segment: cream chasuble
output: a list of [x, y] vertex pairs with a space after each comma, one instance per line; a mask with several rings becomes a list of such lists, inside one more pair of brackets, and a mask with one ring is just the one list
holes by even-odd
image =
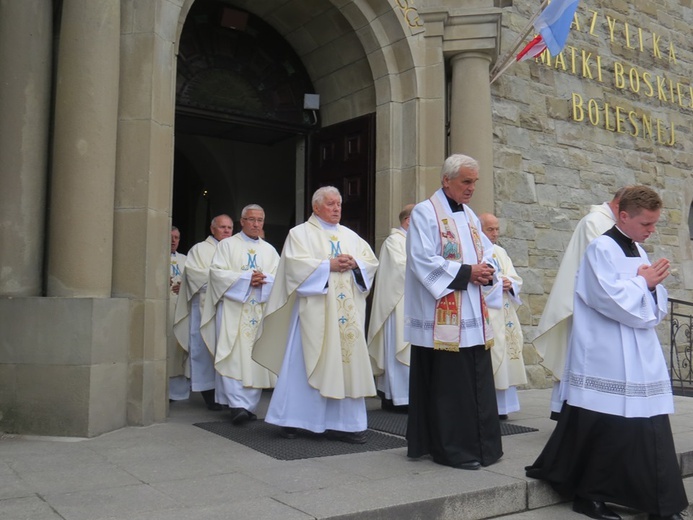
[[[254, 240], [241, 233], [220, 241], [210, 266], [209, 283], [201, 325], [202, 336], [209, 349], [215, 353], [215, 368], [221, 375], [241, 381], [244, 387], [255, 388], [270, 388], [275, 386], [276, 376], [251, 359], [252, 350], [265, 305], [273, 284], [279, 261], [279, 256], [273, 246], [261, 239]], [[260, 287], [250, 287], [253, 270], [265, 273], [267, 283]]]
[[498, 245], [493, 245], [493, 252], [492, 261], [498, 276], [509, 279], [512, 283], [513, 294], [503, 290], [502, 279], [495, 283], [489, 291], [485, 291], [490, 321], [494, 332], [494, 344], [491, 350], [495, 387], [499, 390], [504, 390], [510, 387], [527, 383], [523, 355], [523, 335], [516, 309], [522, 304], [519, 295], [522, 285], [522, 279], [517, 273], [506, 251]]
[[206, 240], [195, 245], [188, 252], [181, 286], [177, 301], [174, 322], [174, 333], [178, 341], [184, 350], [189, 351], [189, 345], [190, 327], [189, 322], [193, 296], [200, 293], [200, 314], [203, 312], [204, 298], [209, 272], [209, 268], [218, 242], [211, 234]]
[[[181, 347], [173, 332], [173, 326], [175, 315], [176, 304], [179, 296], [170, 289], [169, 294], [169, 310], [168, 315], [169, 331], [167, 337], [167, 356], [168, 376], [171, 377], [182, 375], [189, 377], [189, 369], [186, 360], [187, 358], [185, 350]], [[182, 282], [185, 263], [187, 256], [176, 252], [170, 255], [170, 288], [177, 283]]]
[[595, 238], [603, 234], [615, 224], [615, 218], [607, 202], [602, 204], [591, 206], [589, 213], [579, 221], [567, 246], [556, 277], [536, 331], [536, 336], [533, 343], [542, 360], [540, 364], [552, 372], [553, 376], [557, 379], [561, 378], [565, 366], [567, 347], [572, 325], [573, 301], [576, 274], [578, 266], [587, 247]]
[[368, 346], [374, 374], [378, 375], [382, 374], [386, 367], [385, 354], [385, 325], [389, 317], [394, 320], [395, 339], [393, 347], [396, 353], [395, 357], [402, 364], [409, 366], [410, 356], [410, 343], [405, 341], [403, 336], [404, 320], [404, 306], [403, 302], [406, 261], [406, 233], [401, 229], [393, 228], [382, 246], [379, 260], [380, 264], [375, 282], [373, 302], [368, 333]]
[[[298, 304], [298, 315], [307, 377], [310, 386], [317, 389], [322, 396], [333, 399], [356, 398], [375, 395], [375, 387], [364, 332], [366, 297], [379, 263], [367, 242], [346, 227], [338, 225], [326, 230], [314, 214], [307, 222], [292, 229], [285, 243], [272, 292], [265, 310], [265, 315], [253, 353], [253, 359], [278, 375], [281, 368], [294, 304]], [[358, 263], [366, 288], [358, 287], [353, 272], [330, 272], [323, 295], [302, 297], [296, 290], [322, 263], [343, 253], [352, 255]]]

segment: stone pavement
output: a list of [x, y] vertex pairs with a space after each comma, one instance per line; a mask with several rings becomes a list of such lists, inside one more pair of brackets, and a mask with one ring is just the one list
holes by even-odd
[[[331, 519], [479, 519], [501, 517], [505, 520], [537, 520], [586, 519], [575, 513], [545, 483], [525, 478], [523, 468], [535, 459], [554, 427], [547, 415], [550, 390], [520, 391], [522, 411], [511, 415], [511, 421], [540, 431], [503, 437], [504, 457], [496, 464], [478, 471], [461, 471], [437, 465], [430, 460], [407, 460], [405, 448], [374, 452], [290, 461], [280, 461], [196, 427], [192, 423], [224, 419], [228, 412], [207, 412], [197, 394], [191, 401], [172, 403], [168, 422], [147, 427], [130, 427], [91, 439], [70, 439], [5, 435], [0, 437], [0, 520], [158, 520], [277, 519], [288, 520]], [[675, 397], [677, 413], [671, 419], [684, 476], [693, 475], [693, 398]], [[618, 509], [628, 519], [647, 519], [645, 515]], [[685, 479], [689, 498], [693, 496], [693, 477]], [[266, 392], [259, 415], [263, 417], [269, 396]], [[369, 399], [369, 407], [378, 407], [379, 401]]]

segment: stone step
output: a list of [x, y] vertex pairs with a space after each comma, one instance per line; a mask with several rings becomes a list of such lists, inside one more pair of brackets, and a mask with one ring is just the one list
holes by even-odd
[[[490, 517], [498, 520], [577, 520], [587, 518], [586, 516], [573, 512], [572, 507], [572, 502], [568, 501], [555, 504], [534, 509], [530, 507], [526, 510], [496, 517]], [[621, 516], [623, 520], [648, 520], [648, 514], [617, 506], [610, 506], [613, 510]], [[693, 477], [684, 478], [684, 485], [690, 501], [693, 496]], [[691, 504], [686, 511], [689, 517], [693, 514], [693, 506]]]

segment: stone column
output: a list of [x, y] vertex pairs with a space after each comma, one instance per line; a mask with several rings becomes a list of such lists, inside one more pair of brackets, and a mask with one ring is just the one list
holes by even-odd
[[52, 158], [51, 198], [49, 228], [47, 286], [49, 296], [82, 297], [111, 297], [113, 242], [113, 219], [119, 83], [120, 29], [120, 0], [64, 0], [61, 20], [55, 103], [55, 125]]
[[44, 218], [51, 80], [52, 0], [0, 0], [0, 115], [0, 177], [2, 184], [0, 195], [0, 288], [0, 296], [37, 296], [41, 294], [44, 233]]
[[491, 57], [488, 53], [474, 52], [462, 52], [451, 57], [452, 76], [450, 118], [450, 153], [461, 153], [474, 157], [480, 164], [479, 180], [471, 204], [477, 213], [494, 212], [493, 165], [493, 150], [492, 117], [489, 72]]
[[501, 11], [496, 2], [478, 2], [475, 7], [450, 9], [432, 8], [419, 10], [419, 14], [424, 21], [426, 30], [425, 37], [437, 43], [444, 58], [450, 63], [451, 79], [450, 106], [448, 112], [450, 120], [450, 134], [448, 154], [461, 153], [474, 157], [480, 163], [480, 177], [471, 205], [478, 212], [494, 211], [493, 173], [493, 143], [491, 97], [489, 75], [490, 66], [499, 54], [501, 29]]

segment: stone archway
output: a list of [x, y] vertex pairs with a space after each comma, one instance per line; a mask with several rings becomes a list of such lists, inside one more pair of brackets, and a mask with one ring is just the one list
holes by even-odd
[[[440, 120], [444, 110], [444, 75], [438, 70], [441, 80], [431, 91], [433, 99], [421, 99], [419, 78], [425, 70], [423, 63], [417, 63], [409, 38], [422, 38], [413, 34], [411, 25], [413, 19], [411, 8], [407, 12], [386, 0], [359, 0], [346, 4], [342, 2], [323, 2], [317, 10], [315, 3], [296, 0], [286, 2], [279, 8], [250, 0], [230, 0], [225, 3], [251, 12], [275, 28], [291, 45], [303, 62], [321, 99], [321, 115], [325, 126], [375, 112], [376, 116], [376, 237], [378, 242], [385, 237], [401, 208], [404, 204], [418, 200], [427, 190], [421, 187], [420, 176], [428, 162], [437, 170], [444, 153], [444, 126]], [[440, 137], [431, 139], [436, 145], [426, 151], [422, 161], [417, 136], [423, 124], [429, 134], [436, 131]], [[181, 9], [175, 46], [179, 44], [182, 27], [195, 0], [186, 0]]]

